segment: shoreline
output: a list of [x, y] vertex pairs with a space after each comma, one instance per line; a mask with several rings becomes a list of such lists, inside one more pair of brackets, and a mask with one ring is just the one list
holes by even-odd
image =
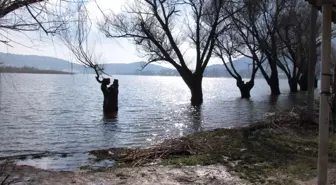
[[[153, 184], [163, 182], [167, 184], [220, 184], [224, 182], [224, 184], [314, 184], [317, 173], [317, 125], [313, 124], [309, 125], [305, 124], [303, 111], [299, 109], [280, 113], [270, 116], [267, 120], [244, 127], [228, 129], [218, 129], [194, 133], [180, 138], [166, 140], [159, 144], [144, 148], [115, 148], [89, 151], [89, 153], [96, 156], [96, 161], [113, 160], [117, 164], [112, 167], [100, 167], [84, 166], [79, 170], [70, 172], [46, 170], [25, 166], [16, 166], [17, 170], [12, 173], [13, 177], [25, 182], [25, 175], [34, 180], [35, 184], [39, 181], [43, 184], [53, 184], [58, 181], [64, 184], [88, 184], [99, 181], [103, 184], [117, 184], [117, 182], [127, 184]], [[334, 134], [330, 138], [329, 162], [330, 166], [330, 183], [336, 183], [336, 178], [331, 176], [336, 172], [336, 149], [336, 138]], [[24, 176], [18, 179], [18, 173]]]
[[67, 75], [72, 75], [77, 73], [66, 72], [52, 71], [42, 71], [26, 72], [28, 71], [20, 72], [10, 72], [0, 71], [1, 74], [52, 74]]
[[0, 66], [0, 73], [14, 73], [35, 74], [76, 74], [72, 72], [70, 72], [57, 70], [47, 69], [41, 69], [30, 67], [22, 67], [4, 66]]

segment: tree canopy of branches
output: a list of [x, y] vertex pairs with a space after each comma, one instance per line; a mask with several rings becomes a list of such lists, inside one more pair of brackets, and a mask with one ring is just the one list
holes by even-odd
[[[242, 98], [250, 98], [250, 91], [254, 85], [254, 81], [257, 71], [261, 68], [265, 74], [266, 73], [261, 65], [264, 60], [264, 55], [260, 51], [259, 45], [252, 32], [249, 28], [246, 20], [245, 21], [239, 18], [246, 16], [250, 10], [243, 1], [235, 1], [230, 3], [230, 6], [225, 6], [224, 11], [226, 14], [230, 15], [229, 21], [230, 23], [230, 29], [227, 31], [219, 34], [214, 52], [216, 56], [220, 58], [229, 74], [237, 80], [237, 86], [240, 90]], [[246, 57], [251, 60], [250, 67], [251, 65], [250, 75], [250, 79], [248, 82], [244, 82], [241, 74], [236, 70], [233, 58], [237, 58], [240, 57]], [[252, 21], [253, 17], [252, 12], [250, 12], [250, 17], [249, 21]]]
[[[191, 101], [192, 105], [200, 105], [203, 101], [202, 85], [203, 73], [212, 55], [218, 33], [227, 30], [227, 18], [230, 16], [223, 16], [222, 9], [227, 1], [223, 0], [135, 0], [134, 4], [127, 7], [124, 12], [116, 15], [114, 14], [104, 15], [105, 19], [100, 24], [100, 29], [107, 37], [114, 38], [126, 38], [130, 40], [137, 46], [139, 50], [148, 60], [148, 64], [154, 62], [167, 62], [174, 66], [181, 76], [191, 91]], [[190, 62], [182, 49], [186, 47], [194, 49], [195, 59]], [[195, 64], [195, 68], [189, 68], [191, 63]]]
[[[237, 50], [242, 56], [246, 56], [251, 59], [255, 65], [254, 70], [259, 69], [261, 73], [270, 87], [272, 96], [280, 94], [277, 64], [278, 58], [278, 38], [277, 31], [279, 23], [279, 18], [285, 6], [285, 0], [259, 0], [255, 1], [243, 0], [237, 0], [232, 2], [230, 6], [225, 8], [226, 12], [231, 15], [231, 22], [239, 37], [238, 41], [240, 44], [245, 43]], [[267, 61], [268, 65], [270, 68], [270, 75], [264, 68], [263, 61]], [[267, 60], [264, 60], [264, 55], [265, 57]]]
[[[243, 30], [239, 27], [232, 23], [232, 28], [224, 34], [221, 34], [218, 38], [214, 52], [217, 57], [220, 58], [229, 74], [236, 80], [237, 86], [240, 90], [242, 98], [250, 98], [250, 91], [254, 85], [254, 81], [256, 73], [258, 70], [258, 63], [261, 62], [260, 57], [256, 53], [257, 51], [255, 47], [258, 45], [254, 45], [252, 46], [248, 44], [253, 41], [253, 37], [249, 37], [248, 33]], [[248, 82], [244, 82], [242, 75], [237, 71], [234, 62], [233, 58], [238, 57], [242, 55], [251, 59], [253, 61], [247, 65], [251, 66], [250, 80]], [[246, 47], [247, 44], [250, 47]], [[247, 53], [251, 53], [250, 55]]]
[[[309, 49], [310, 31], [306, 31], [310, 29], [310, 9], [309, 5], [305, 2], [300, 0], [291, 0], [287, 5], [284, 12], [280, 18], [278, 31], [279, 47], [279, 58], [278, 65], [281, 70], [286, 74], [290, 88], [291, 92], [298, 92], [297, 86], [299, 82], [301, 90], [307, 90], [307, 84], [308, 76], [307, 78], [309, 54]], [[316, 39], [321, 35], [321, 19], [317, 19], [316, 28]]]
[[60, 39], [71, 52], [79, 62], [85, 66], [94, 70], [96, 74], [96, 78], [99, 83], [103, 83], [99, 78], [100, 74], [104, 73], [103, 67], [99, 62], [99, 57], [97, 57], [93, 45], [88, 42], [92, 26], [90, 18], [84, 4], [78, 4], [76, 12], [77, 16], [76, 21], [68, 22], [63, 25], [65, 27], [58, 32], [58, 35]]
[[[269, 85], [271, 90], [271, 94], [275, 95], [280, 94], [278, 71], [278, 67], [287, 76], [291, 91], [296, 92], [298, 83], [300, 83], [301, 89], [304, 89], [304, 82], [307, 82], [307, 69], [308, 53], [309, 29], [310, 21], [309, 6], [304, 0], [259, 0], [255, 1], [241, 0], [237, 0], [228, 7], [227, 6], [226, 11], [232, 12], [239, 9], [238, 13], [233, 14], [231, 22], [236, 30], [235, 32], [239, 35], [244, 44], [238, 48], [246, 49], [242, 52], [237, 51], [243, 56], [249, 57], [255, 63]], [[321, 20], [317, 25], [317, 37], [321, 34], [320, 30]], [[269, 69], [267, 71], [265, 64], [268, 64]], [[236, 40], [236, 46], [240, 42]], [[265, 60], [260, 56], [266, 56]]]
[[0, 42], [5, 44], [10, 45], [10, 41], [18, 43], [17, 41], [13, 40], [5, 34], [12, 31], [22, 32], [31, 31], [36, 31], [41, 30], [47, 34], [54, 34], [62, 28], [65, 22], [71, 21], [71, 17], [73, 13], [71, 10], [73, 5], [83, 1], [74, 1], [58, 0], [54, 1], [38, 0], [0, 0]]

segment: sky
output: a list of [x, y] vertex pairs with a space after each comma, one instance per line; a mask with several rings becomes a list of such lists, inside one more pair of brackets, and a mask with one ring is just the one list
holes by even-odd
[[[97, 24], [99, 20], [102, 20], [103, 16], [97, 5], [98, 4], [102, 11], [113, 11], [114, 13], [118, 13], [122, 11], [124, 6], [132, 2], [134, 0], [99, 0], [93, 1], [94, 0], [87, 2], [86, 7], [89, 12], [90, 18], [93, 24], [89, 41], [90, 46], [94, 46], [95, 55], [100, 56], [100, 63], [128, 63], [142, 61], [146, 61], [146, 59], [141, 57], [141, 56], [136, 49], [135, 45], [124, 39], [114, 39], [106, 38], [101, 32], [97, 30]], [[0, 52], [30, 55], [38, 55], [54, 57], [63, 59], [77, 63], [71, 52], [55, 37], [48, 35], [41, 31], [33, 32], [25, 32], [24, 34], [16, 32], [10, 32], [4, 33], [14, 41], [10, 43], [12, 47], [0, 43]], [[181, 49], [185, 56], [185, 60], [187, 60], [187, 64], [191, 69], [195, 67], [194, 63], [195, 55], [195, 50], [185, 45], [181, 47]], [[164, 63], [159, 64], [168, 67], [172, 67], [170, 64]], [[53, 1], [57, 2], [60, 0], [49, 0], [48, 2]]]
[[[4, 33], [14, 41], [10, 43], [12, 47], [2, 44], [0, 44], [0, 52], [11, 53], [29, 55], [39, 55], [55, 57], [60, 58], [74, 62], [74, 58], [71, 53], [56, 37], [46, 35], [46, 34], [41, 31], [36, 32], [25, 32], [24, 34], [15, 32], [8, 32]], [[90, 44], [94, 45], [97, 55], [101, 56], [102, 63], [128, 63], [133, 62], [142, 61], [145, 59], [140, 58], [135, 46], [126, 40], [115, 39], [111, 39], [107, 38], [103, 35], [97, 30], [92, 30]], [[98, 5], [105, 10], [111, 10], [116, 13], [120, 12], [121, 8], [127, 1], [129, 2], [132, 0], [97, 0]], [[86, 6], [90, 14], [90, 16], [93, 21], [93, 26], [96, 26], [97, 20], [101, 20], [102, 16], [97, 6], [94, 1], [90, 1]]]

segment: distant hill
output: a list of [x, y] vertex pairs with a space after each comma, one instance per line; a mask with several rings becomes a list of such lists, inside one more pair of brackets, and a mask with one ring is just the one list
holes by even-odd
[[[0, 53], [0, 63], [2, 63], [6, 66], [19, 67], [17, 68], [28, 67], [44, 70], [51, 70], [67, 72], [78, 73], [93, 73], [93, 70], [83, 66], [83, 65], [72, 63], [68, 61], [62, 59], [51, 57], [31, 55], [24, 55], [5, 53]], [[179, 76], [178, 72], [174, 69], [169, 68], [165, 67], [155, 64], [150, 64], [146, 66], [143, 70], [141, 70], [145, 62], [135, 62], [133, 63], [109, 63], [104, 65], [105, 71], [108, 74], [117, 75], [115, 74], [134, 75], [150, 75], [173, 76]], [[234, 61], [235, 69], [244, 77], [249, 77], [251, 72], [251, 66], [252, 60], [246, 57], [242, 57]], [[205, 71], [204, 76], [209, 77], [231, 77], [223, 64], [214, 64], [207, 67]], [[280, 69], [278, 73], [281, 73]]]
[[[251, 63], [252, 65], [252, 60], [246, 57], [242, 57], [233, 61], [234, 66], [237, 72], [243, 77], [250, 77], [252, 68]], [[209, 65], [206, 69], [204, 75], [204, 76], [217, 77], [231, 77], [231, 76], [224, 66], [224, 64], [216, 64], [212, 65]], [[232, 69], [229, 63], [228, 65], [230, 69]]]
[[136, 75], [164, 75], [173, 76], [178, 75], [177, 71], [176, 70], [164, 67], [155, 64], [151, 64], [147, 65], [143, 70], [143, 66], [147, 63], [145, 62], [136, 62], [132, 63], [112, 63], [106, 64], [104, 65], [104, 69], [107, 73], [112, 74], [117, 74]]
[[[5, 63], [3, 64], [7, 66], [18, 67], [31, 67], [39, 69], [50, 70], [67, 71], [71, 71], [71, 63], [68, 61], [56, 58], [43, 56], [27, 55], [21, 55], [5, 53], [0, 53], [0, 63]], [[72, 64], [74, 69], [73, 72], [77, 72], [81, 70], [83, 70], [83, 66], [76, 64]]]
[[[93, 70], [90, 69], [79, 64], [72, 63], [68, 61], [62, 59], [51, 57], [31, 55], [22, 55], [6, 53], [0, 53], [0, 63], [2, 63], [6, 66], [19, 67], [19, 68], [26, 67], [30, 67], [43, 70], [54, 70], [67, 72], [80, 73], [93, 73]], [[104, 65], [105, 72], [109, 74], [117, 74], [140, 75], [178, 75], [176, 70], [168, 68], [153, 64], [149, 64], [144, 70], [141, 70], [145, 62], [136, 62], [134, 63], [110, 63]]]
[[4, 66], [0, 65], [0, 72], [3, 73], [27, 73], [44, 74], [72, 74], [71, 72], [67, 72], [54, 70], [48, 70], [38, 69], [30, 67], [18, 67]]

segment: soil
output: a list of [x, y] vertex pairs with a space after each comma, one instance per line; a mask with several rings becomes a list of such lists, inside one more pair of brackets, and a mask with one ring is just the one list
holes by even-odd
[[[35, 184], [44, 185], [151, 185], [155, 184], [166, 185], [184, 185], [188, 184], [203, 185], [248, 185], [253, 183], [243, 180], [238, 177], [231, 174], [227, 171], [226, 167], [220, 165], [198, 166], [184, 166], [180, 167], [172, 166], [160, 166], [156, 165], [154, 166], [127, 168], [111, 168], [101, 169], [97, 171], [86, 171], [82, 170], [73, 172], [43, 170], [28, 166], [16, 166], [14, 170], [10, 170], [10, 178], [5, 182], [12, 182], [11, 185], [37, 185]], [[336, 185], [336, 164], [329, 170], [329, 185]], [[299, 181], [295, 182], [300, 185], [315, 185], [317, 181], [317, 177], [304, 182]]]
[[228, 185], [242, 185], [250, 183], [229, 174], [224, 166], [210, 165], [208, 166], [185, 166], [181, 167], [165, 166], [133, 167], [135, 168], [121, 168], [107, 169], [96, 171], [83, 171], [83, 170], [75, 172], [61, 172], [42, 170], [27, 166], [17, 166], [15, 170], [11, 172], [11, 175], [8, 181], [13, 181], [12, 185], [34, 185], [38, 184], [43, 185], [73, 185], [77, 184], [104, 185], [152, 185], [154, 184], [169, 185], [200, 184], [215, 185], [223, 184]]

